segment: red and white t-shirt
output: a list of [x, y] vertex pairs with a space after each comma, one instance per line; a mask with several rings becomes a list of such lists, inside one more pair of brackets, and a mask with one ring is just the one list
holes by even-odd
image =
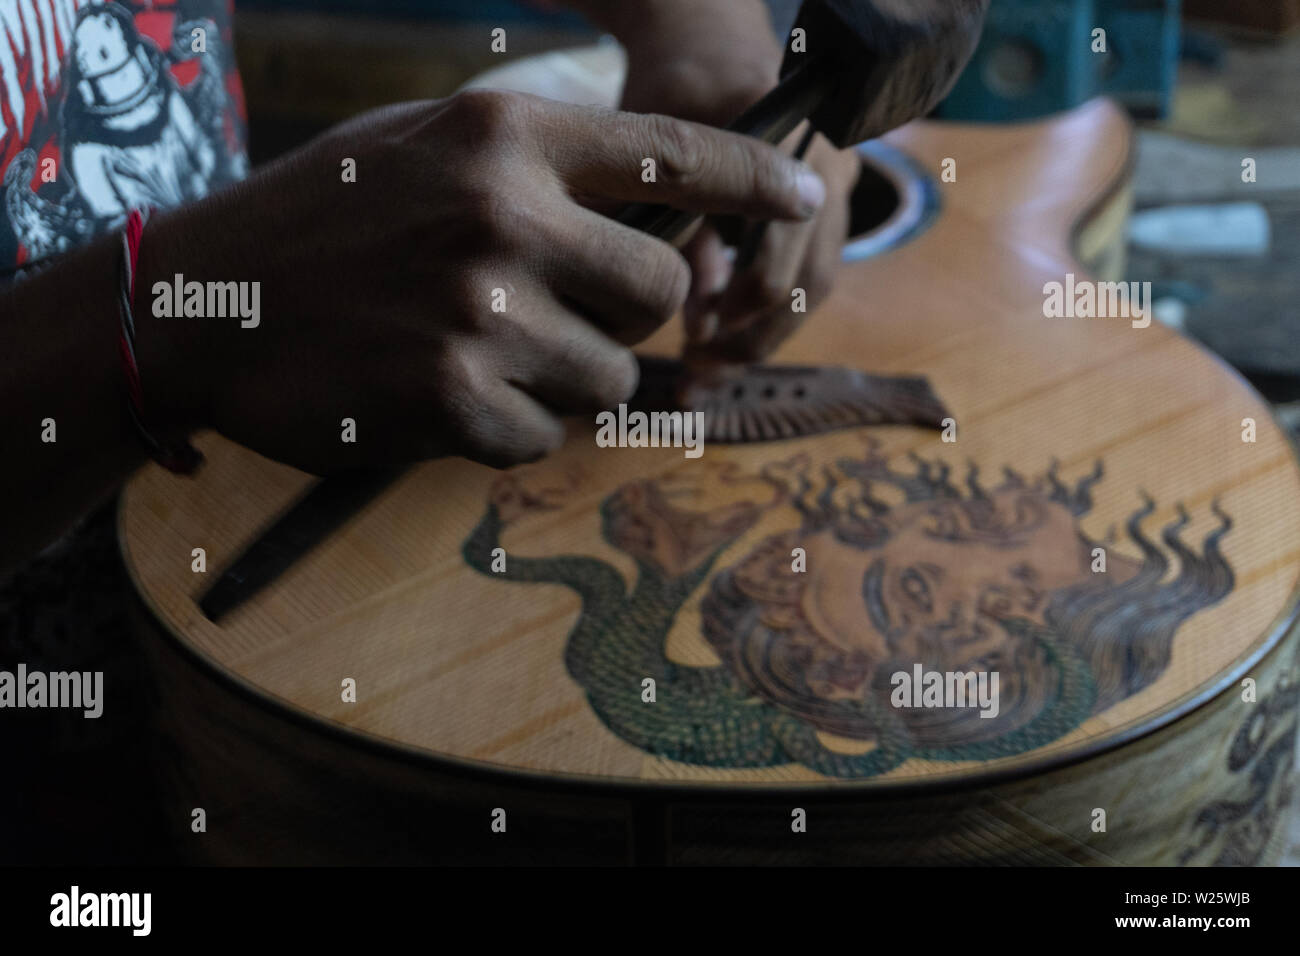
[[148, 206], [165, 208], [191, 201], [247, 174], [244, 103], [231, 45], [232, 0], [0, 0], [0, 281], [122, 225], [128, 210]]

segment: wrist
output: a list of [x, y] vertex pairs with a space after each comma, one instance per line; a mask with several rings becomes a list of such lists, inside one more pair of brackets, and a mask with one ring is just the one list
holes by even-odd
[[186, 263], [197, 261], [191, 255], [193, 242], [184, 213], [158, 212], [145, 225], [139, 248], [132, 310], [136, 329], [136, 355], [144, 401], [145, 425], [160, 438], [176, 439], [208, 424], [212, 384], [208, 372], [213, 364], [213, 342], [211, 323], [202, 318], [186, 317], [171, 310], [154, 309], [160, 293], [172, 297], [177, 274], [183, 276], [183, 283], [202, 276], [186, 272]]

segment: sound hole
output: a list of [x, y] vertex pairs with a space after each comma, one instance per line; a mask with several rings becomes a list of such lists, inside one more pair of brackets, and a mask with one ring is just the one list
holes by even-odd
[[864, 161], [861, 176], [850, 198], [850, 241], [874, 231], [890, 220], [898, 210], [901, 200], [898, 187], [870, 161]]
[[881, 139], [860, 145], [857, 150], [862, 160], [861, 176], [850, 198], [850, 235], [844, 250], [844, 261], [857, 262], [880, 255], [911, 241], [927, 229], [940, 213], [941, 201], [938, 185], [931, 173], [903, 152]]

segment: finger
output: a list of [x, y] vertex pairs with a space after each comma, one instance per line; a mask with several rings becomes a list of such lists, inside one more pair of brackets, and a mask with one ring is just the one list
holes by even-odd
[[750, 316], [741, 326], [725, 334], [719, 334], [709, 341], [698, 346], [692, 354], [692, 360], [697, 361], [706, 357], [716, 362], [733, 363], [753, 363], [766, 359], [791, 335], [802, 325], [807, 315], [795, 312], [785, 304]]
[[565, 430], [559, 419], [534, 398], [504, 381], [498, 380], [478, 393], [473, 409], [459, 424], [458, 451], [462, 456], [494, 468], [505, 468], [538, 460], [557, 450], [564, 444]]
[[751, 137], [659, 115], [645, 115], [551, 104], [540, 142], [554, 169], [571, 190], [632, 202], [650, 202], [702, 213], [739, 214], [755, 219], [808, 220], [825, 203], [826, 185], [812, 168]]
[[[807, 234], [807, 241], [802, 251], [792, 250], [786, 262], [799, 261], [799, 272], [790, 289], [782, 290], [781, 300], [777, 302], [777, 289], [783, 282], [778, 272], [770, 283], [751, 284], [747, 290], [736, 289], [737, 303], [722, 307], [736, 310], [724, 314], [725, 329], [713, 346], [717, 358], [728, 361], [757, 361], [774, 352], [830, 294], [850, 228], [851, 208], [848, 199], [861, 172], [861, 163], [853, 153], [835, 149], [832, 144], [818, 136], [809, 154], [810, 161], [830, 186], [832, 198], [821, 211]], [[804, 312], [793, 311], [793, 291], [802, 289]], [[779, 253], [769, 249], [761, 253], [757, 268], [764, 269], [764, 261]], [[740, 315], [750, 306], [758, 306], [750, 316]], [[761, 307], [765, 297], [772, 303], [768, 308]], [[773, 225], [771, 231], [793, 227]]]
[[574, 305], [577, 310], [617, 342], [630, 346], [644, 340], [681, 310], [691, 283], [691, 272], [683, 255], [667, 244], [584, 209], [573, 207], [572, 215], [554, 219], [537, 230], [537, 252], [550, 291]]
[[765, 359], [787, 340], [832, 292], [835, 276], [841, 264], [843, 247], [848, 235], [850, 212], [847, 204], [838, 204], [823, 211], [809, 240], [795, 287], [803, 290], [806, 300], [806, 312], [796, 312], [792, 306], [792, 298], [755, 316], [733, 333], [719, 337], [709, 345], [715, 356], [731, 361], [751, 362]]
[[815, 222], [798, 224], [772, 223], [766, 228], [757, 254], [749, 268], [734, 277], [730, 285], [720, 298], [716, 308], [719, 324], [716, 338], [728, 338], [743, 333], [748, 324], [761, 315], [792, 307], [794, 289], [816, 227]]
[[827, 299], [833, 290], [836, 277], [843, 263], [844, 248], [849, 238], [852, 211], [849, 201], [830, 204], [820, 215], [809, 245], [799, 283], [808, 293], [809, 313]]
[[639, 383], [639, 366], [632, 352], [583, 319], [558, 305], [542, 314], [519, 321], [513, 331], [521, 338], [514, 342], [508, 356], [503, 358], [502, 377], [558, 414], [573, 414], [599, 411], [614, 408], [631, 397]]
[[692, 285], [683, 308], [683, 315], [687, 342], [701, 342], [711, 338], [716, 330], [716, 324], [710, 326], [709, 317], [714, 315], [717, 298], [729, 285], [733, 272], [734, 250], [727, 249], [717, 231], [711, 227], [705, 227], [683, 252], [692, 272]]
[[[727, 250], [727, 276], [705, 296], [697, 295], [695, 291], [688, 298], [684, 313], [688, 348], [705, 344], [714, 338], [723, 324], [733, 328], [752, 318], [751, 309], [761, 309], [765, 298], [760, 287], [752, 289], [755, 299], [748, 308], [742, 308], [739, 315], [720, 316], [719, 311], [720, 299], [738, 274], [750, 272], [763, 249], [762, 244], [768, 232], [762, 225], [737, 217], [713, 217], [710, 221]], [[779, 146], [783, 152], [795, 152], [795, 146], [804, 140], [808, 125], [805, 120]], [[813, 161], [813, 167], [830, 187], [832, 180], [825, 180], [824, 171]], [[701, 270], [692, 259], [692, 265], [698, 275]], [[811, 156], [818, 156], [818, 150], [814, 148]], [[753, 241], [759, 244], [757, 248], [750, 248]], [[705, 255], [713, 250], [700, 250]], [[760, 230], [755, 238], [755, 229]]]

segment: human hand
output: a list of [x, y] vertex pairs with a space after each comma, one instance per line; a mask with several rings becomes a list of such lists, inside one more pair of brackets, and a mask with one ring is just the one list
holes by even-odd
[[[689, 358], [744, 362], [764, 358], [777, 348], [830, 292], [849, 230], [849, 199], [862, 168], [854, 152], [840, 150], [818, 135], [805, 158], [827, 186], [827, 197], [820, 213], [810, 222], [773, 224], [765, 230], [757, 253], [738, 275], [733, 268], [734, 256], [711, 225], [700, 229], [683, 251], [692, 267], [692, 286], [684, 309]], [[726, 126], [777, 84], [783, 53], [762, 0], [653, 0], [608, 23], [628, 48], [628, 76], [621, 106], [630, 111], [663, 113], [716, 126]], [[794, 289], [803, 289], [807, 312], [794, 312]], [[803, 134], [802, 127], [783, 146], [788, 152]]]
[[[562, 414], [603, 410], [629, 397], [637, 383], [637, 365], [628, 347], [644, 339], [681, 308], [691, 283], [687, 262], [673, 247], [595, 213], [590, 206], [614, 202], [653, 202], [701, 212], [800, 222], [814, 215], [823, 189], [808, 169], [760, 142], [679, 120], [570, 106], [522, 95], [479, 91], [437, 102], [400, 105], [364, 114], [269, 167], [238, 187], [149, 223], [141, 250], [136, 311], [141, 339], [154, 339], [155, 368], [142, 368], [143, 379], [187, 424], [207, 425], [265, 455], [315, 473], [457, 455], [499, 467], [536, 459], [563, 442]], [[169, 284], [177, 273], [187, 281], [258, 281], [262, 316], [255, 329], [231, 319], [158, 318], [146, 303], [156, 283]], [[642, 161], [656, 158], [657, 182], [642, 182]], [[355, 443], [342, 441], [344, 418], [355, 422]], [[355, 161], [355, 182], [343, 181], [342, 165]]]

